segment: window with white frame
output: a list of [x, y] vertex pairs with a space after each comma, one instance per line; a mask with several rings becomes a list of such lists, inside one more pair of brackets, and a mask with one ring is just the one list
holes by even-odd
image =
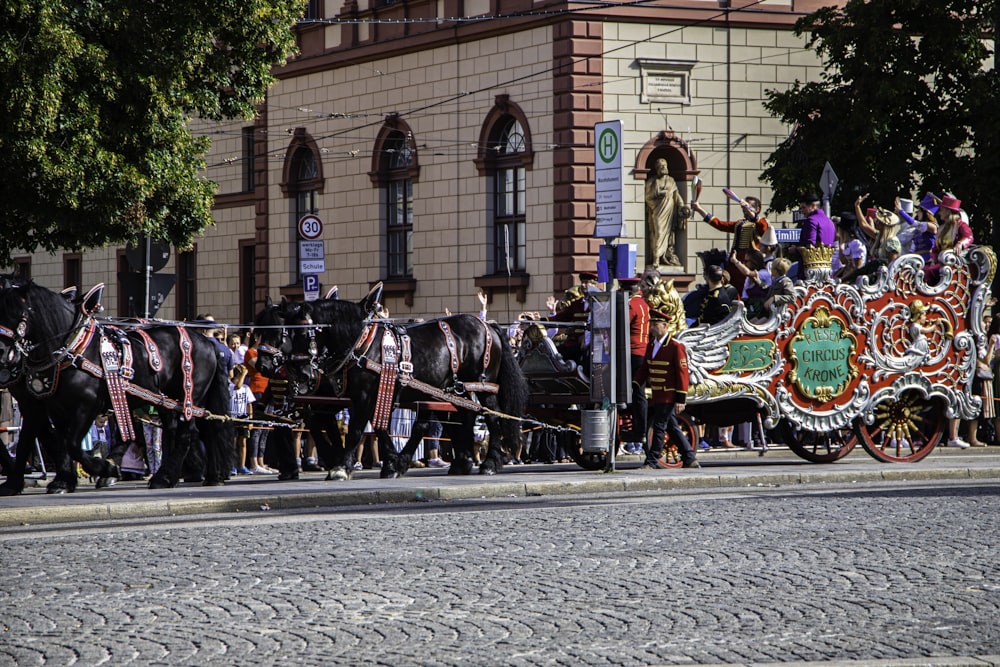
[[407, 137], [401, 132], [393, 132], [382, 145], [383, 155], [381, 161], [381, 180], [384, 191], [384, 215], [386, 235], [385, 243], [387, 278], [410, 278], [413, 273], [413, 184], [410, 171], [413, 165], [413, 152]]
[[525, 271], [526, 265], [525, 212], [526, 208], [525, 186], [526, 174], [521, 157], [525, 150], [525, 134], [519, 120], [508, 116], [498, 127], [498, 131], [490, 147], [495, 153], [492, 175], [493, 272], [499, 274], [507, 274]]

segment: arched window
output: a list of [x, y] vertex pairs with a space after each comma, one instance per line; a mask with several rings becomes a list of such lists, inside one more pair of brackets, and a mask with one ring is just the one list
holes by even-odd
[[486, 259], [486, 274], [477, 277], [475, 283], [491, 296], [497, 291], [514, 292], [518, 301], [524, 303], [530, 279], [527, 269], [527, 198], [526, 194], [527, 180], [526, 173], [531, 170], [534, 158], [530, 130], [525, 113], [505, 94], [496, 95], [494, 106], [487, 115], [480, 132], [477, 156], [474, 161], [480, 175], [485, 177], [488, 235]]
[[413, 184], [409, 170], [413, 165], [413, 152], [405, 135], [394, 130], [383, 145], [382, 150], [381, 168], [384, 191], [384, 210], [383, 214], [386, 225], [386, 266], [388, 279], [412, 277], [413, 269], [412, 261], [413, 209]]
[[524, 272], [526, 268], [526, 255], [525, 222], [526, 200], [525, 192], [526, 172], [522, 162], [522, 154], [526, 151], [525, 132], [520, 122], [511, 115], [495, 126], [496, 131], [486, 148], [493, 153], [491, 186], [492, 212], [492, 267], [494, 273], [507, 274]]
[[374, 185], [379, 188], [380, 228], [383, 235], [383, 271], [384, 293], [405, 296], [407, 305], [411, 305], [415, 284], [413, 277], [414, 191], [414, 183], [419, 180], [419, 160], [414, 134], [407, 123], [396, 115], [387, 116], [375, 143], [369, 175]]

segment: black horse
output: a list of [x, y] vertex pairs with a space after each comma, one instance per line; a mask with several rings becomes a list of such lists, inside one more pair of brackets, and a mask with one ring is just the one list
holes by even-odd
[[[332, 464], [333, 478], [349, 479], [352, 461], [366, 424], [372, 421], [378, 436], [383, 464], [382, 476], [403, 474], [429, 423], [429, 412], [419, 411], [408, 444], [396, 455], [387, 432], [377, 424], [376, 403], [381, 399], [395, 405], [417, 402], [447, 402], [459, 408], [443, 423], [455, 450], [449, 474], [467, 474], [473, 471], [474, 423], [481, 410], [490, 432], [489, 451], [480, 466], [480, 473], [494, 474], [502, 468], [505, 448], [512, 451], [520, 437], [520, 419], [527, 404], [527, 386], [504, 331], [467, 314], [400, 326], [368, 317], [376, 309], [381, 290], [377, 288], [358, 304], [333, 298], [301, 303], [287, 302], [263, 310], [257, 322], [269, 319], [289, 326], [267, 335], [273, 344], [261, 346], [257, 367], [270, 370], [283, 361], [295, 394], [310, 394], [318, 389], [351, 398], [351, 416], [346, 446], [335, 452]], [[399, 341], [399, 375], [387, 390], [380, 371], [386, 357], [383, 343], [391, 339]], [[330, 383], [324, 390], [320, 383]]]
[[[61, 295], [29, 282], [17, 285], [6, 284], [0, 291], [0, 377], [21, 394], [28, 392], [26, 423], [18, 442], [17, 458], [2, 492], [17, 493], [23, 488], [24, 461], [33, 443], [28, 437], [39, 434], [54, 460], [55, 477], [46, 489], [50, 494], [76, 490], [77, 480], [72, 460], [79, 461], [89, 475], [100, 478], [119, 476], [116, 462], [89, 457], [82, 450], [81, 441], [98, 413], [112, 408], [109, 385], [120, 391], [130, 413], [136, 406], [156, 405], [164, 432], [163, 464], [150, 481], [150, 488], [174, 487], [181, 478], [180, 468], [189, 450], [202, 440], [206, 451], [205, 485], [221, 484], [228, 475], [233, 457], [232, 427], [222, 418], [228, 414], [230, 393], [225, 369], [220, 366], [214, 343], [201, 335], [190, 335], [183, 327], [159, 325], [123, 330], [90, 316], [91, 307], [76, 307]], [[132, 355], [132, 365], [123, 362], [127, 351]], [[115, 374], [108, 362], [126, 370]], [[136, 437], [141, 438], [142, 429], [133, 427]]]

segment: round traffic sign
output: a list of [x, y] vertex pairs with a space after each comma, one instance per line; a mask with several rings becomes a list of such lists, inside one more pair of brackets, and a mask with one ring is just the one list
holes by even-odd
[[310, 240], [318, 239], [322, 235], [323, 229], [323, 222], [318, 216], [311, 214], [306, 214], [299, 219], [298, 224], [298, 233], [302, 238]]

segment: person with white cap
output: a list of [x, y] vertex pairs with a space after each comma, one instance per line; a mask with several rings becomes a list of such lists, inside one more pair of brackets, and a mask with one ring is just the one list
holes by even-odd
[[775, 230], [773, 226], [769, 225], [759, 240], [760, 244], [760, 248], [765, 260], [765, 265], [779, 255], [779, 244]]
[[852, 282], [853, 278], [866, 264], [868, 252], [863, 242], [857, 235], [856, 231], [858, 220], [855, 214], [844, 210], [837, 219], [837, 251], [833, 254], [832, 265], [832, 276], [845, 282]]

